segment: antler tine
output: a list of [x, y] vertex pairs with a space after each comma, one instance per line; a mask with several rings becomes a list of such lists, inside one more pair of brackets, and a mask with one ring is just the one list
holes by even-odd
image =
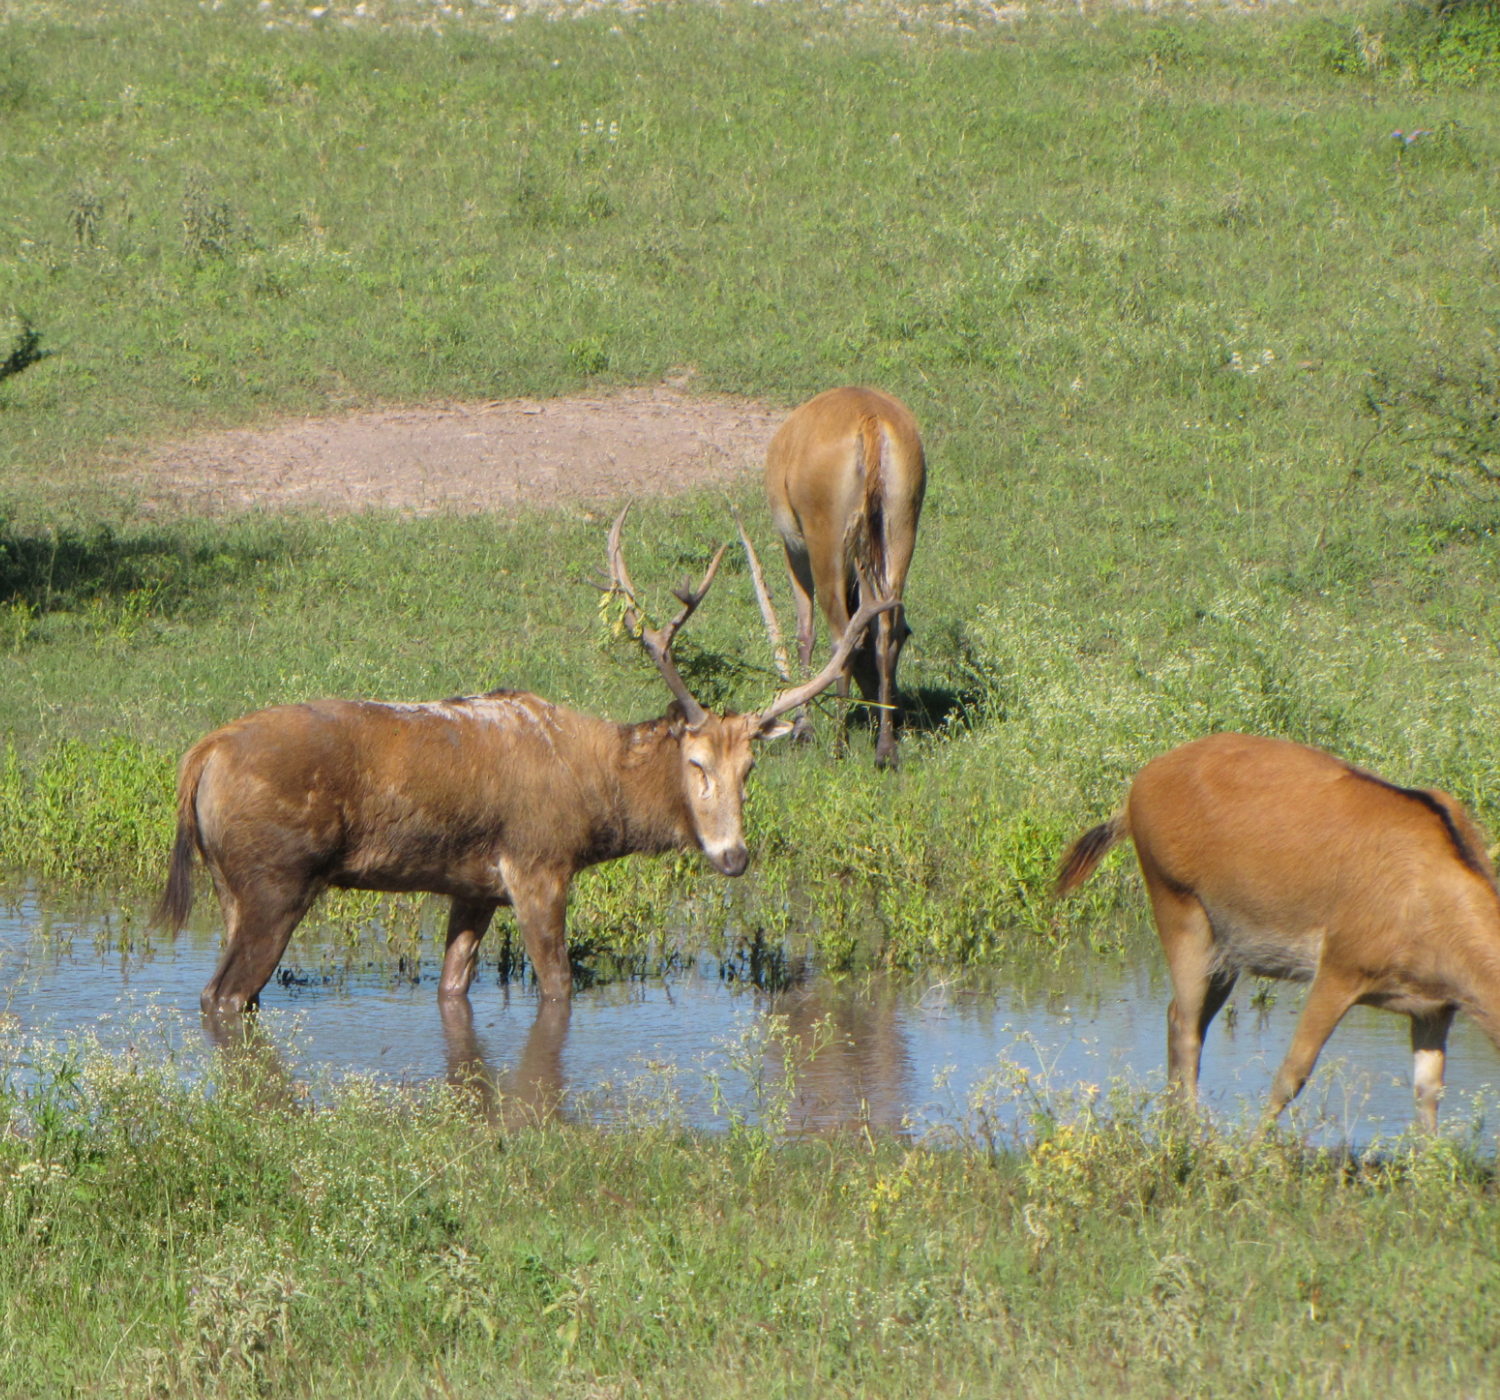
[[636, 631], [641, 621], [634, 588], [624, 562], [622, 538], [622, 527], [631, 505], [628, 501], [613, 522], [608, 535], [607, 550], [607, 561], [611, 592], [617, 592], [627, 600], [627, 622], [632, 632]]
[[677, 588], [672, 590], [674, 596], [685, 606], [674, 620], [663, 629], [664, 645], [669, 647], [677, 631], [697, 607], [712, 585], [724, 554], [729, 546], [725, 542], [716, 552], [697, 590], [689, 589], [687, 579]]
[[876, 597], [866, 589], [859, 609], [851, 620], [825, 668], [809, 681], [792, 689], [781, 692], [757, 717], [761, 728], [777, 717], [808, 702], [834, 682], [841, 674], [850, 656], [863, 638], [866, 629], [877, 616], [898, 606], [900, 600], [894, 596]]
[[706, 717], [707, 712], [691, 693], [682, 679], [670, 654], [671, 642], [677, 630], [701, 601], [713, 580], [726, 546], [720, 546], [697, 592], [683, 597], [683, 590], [676, 593], [685, 606], [677, 618], [663, 630], [647, 627], [625, 564], [621, 534], [624, 520], [629, 508], [628, 502], [613, 522], [608, 538], [608, 559], [611, 589], [625, 598], [627, 603], [625, 620], [632, 632], [638, 631], [642, 645], [681, 707], [690, 726], [697, 727]]
[[777, 670], [783, 682], [790, 684], [793, 680], [788, 657], [779, 625], [764, 577], [763, 569], [736, 507], [731, 508], [747, 557], [758, 602], [770, 641]]

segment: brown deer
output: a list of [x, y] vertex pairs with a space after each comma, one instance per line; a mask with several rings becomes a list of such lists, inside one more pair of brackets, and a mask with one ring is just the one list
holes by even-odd
[[738, 877], [748, 866], [742, 819], [743, 785], [753, 763], [752, 743], [786, 734], [791, 725], [779, 719], [835, 682], [869, 622], [895, 605], [893, 599], [867, 597], [824, 671], [752, 714], [710, 714], [690, 693], [671, 656], [672, 640], [711, 586], [724, 550], [719, 549], [697, 590], [677, 589], [681, 612], [660, 630], [646, 626], [623, 559], [623, 510], [609, 533], [610, 592], [623, 597], [625, 622], [641, 641], [676, 700], [663, 717], [620, 725], [565, 709], [531, 694], [506, 691], [423, 704], [327, 700], [265, 709], [225, 725], [188, 750], [179, 769], [177, 834], [158, 920], [175, 934], [191, 910], [193, 853], [200, 853], [213, 879], [226, 924], [226, 946], [201, 1002], [210, 1015], [251, 1007], [278, 964], [294, 929], [325, 887], [431, 892], [452, 898], [439, 996], [464, 995], [475, 973], [478, 947], [499, 905], [512, 905], [544, 999], [568, 1000], [572, 988], [564, 919], [569, 883], [579, 869], [622, 856], [698, 848], [721, 874]]
[[1482, 838], [1459, 802], [1439, 791], [1399, 787], [1323, 752], [1281, 740], [1225, 733], [1188, 743], [1150, 762], [1136, 777], [1121, 812], [1078, 838], [1062, 859], [1056, 890], [1064, 895], [1087, 879], [1107, 851], [1128, 835], [1135, 845], [1175, 992], [1168, 1013], [1168, 1078], [1190, 1102], [1196, 1097], [1203, 1036], [1242, 973], [1312, 983], [1288, 1053], [1273, 1080], [1268, 1115], [1273, 1118], [1302, 1089], [1329, 1035], [1352, 1005], [1371, 1005], [1410, 1016], [1416, 1105], [1423, 1124], [1433, 1130], [1442, 1090], [1447, 1035], [1456, 1010], [1464, 1009], [1500, 1049], [1500, 896]]
[[819, 600], [836, 644], [842, 638], [861, 599], [856, 558], [866, 552], [873, 586], [898, 604], [880, 620], [875, 633], [850, 655], [849, 668], [839, 679], [839, 696], [847, 696], [851, 672], [864, 698], [881, 705], [876, 760], [880, 767], [894, 766], [897, 758], [895, 715], [897, 663], [909, 630], [900, 602], [913, 552], [925, 488], [925, 460], [915, 418], [900, 400], [872, 388], [844, 387], [824, 392], [796, 409], [776, 433], [767, 454], [766, 489], [772, 517], [783, 541], [796, 604], [798, 644], [802, 667], [810, 667], [815, 642], [814, 597]]

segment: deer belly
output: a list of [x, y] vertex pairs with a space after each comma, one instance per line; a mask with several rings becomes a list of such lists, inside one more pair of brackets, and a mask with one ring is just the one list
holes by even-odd
[[407, 849], [402, 851], [362, 852], [358, 858], [346, 861], [329, 879], [337, 887], [392, 892], [421, 892], [460, 898], [503, 900], [507, 889], [492, 852], [456, 854], [450, 851], [426, 852]]
[[1217, 968], [1226, 972], [1302, 982], [1312, 980], [1321, 956], [1325, 933], [1322, 928], [1285, 928], [1247, 917], [1238, 910], [1207, 908], [1213, 935]]

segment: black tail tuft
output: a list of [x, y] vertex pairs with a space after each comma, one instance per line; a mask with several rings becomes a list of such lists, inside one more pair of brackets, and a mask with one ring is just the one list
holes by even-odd
[[1060, 897], [1069, 893], [1088, 879], [1108, 851], [1128, 834], [1127, 814], [1121, 810], [1108, 821], [1088, 830], [1073, 843], [1061, 860], [1053, 892]]

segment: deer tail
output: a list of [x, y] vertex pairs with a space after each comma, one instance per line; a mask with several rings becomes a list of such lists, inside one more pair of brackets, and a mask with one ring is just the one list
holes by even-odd
[[883, 592], [888, 592], [890, 585], [887, 560], [886, 519], [886, 489], [891, 467], [891, 446], [887, 431], [879, 419], [869, 416], [864, 419], [859, 428], [861, 464], [864, 490], [861, 511], [862, 527], [872, 581]]
[[1088, 879], [1108, 851], [1130, 834], [1127, 809], [1122, 808], [1107, 821], [1086, 831], [1069, 848], [1061, 859], [1053, 892], [1060, 897], [1069, 893]]
[[858, 605], [856, 586], [859, 574], [866, 574], [875, 589], [884, 595], [890, 588], [887, 560], [886, 522], [886, 480], [890, 463], [891, 449], [884, 427], [875, 416], [866, 416], [855, 433], [856, 465], [861, 481], [859, 506], [846, 525], [843, 548], [849, 580], [848, 606], [851, 614]]
[[175, 935], [186, 921], [193, 902], [192, 856], [201, 848], [196, 803], [198, 786], [205, 766], [215, 747], [209, 738], [190, 749], [181, 762], [177, 783], [177, 824], [175, 840], [170, 859], [168, 879], [153, 918], [153, 923]]

